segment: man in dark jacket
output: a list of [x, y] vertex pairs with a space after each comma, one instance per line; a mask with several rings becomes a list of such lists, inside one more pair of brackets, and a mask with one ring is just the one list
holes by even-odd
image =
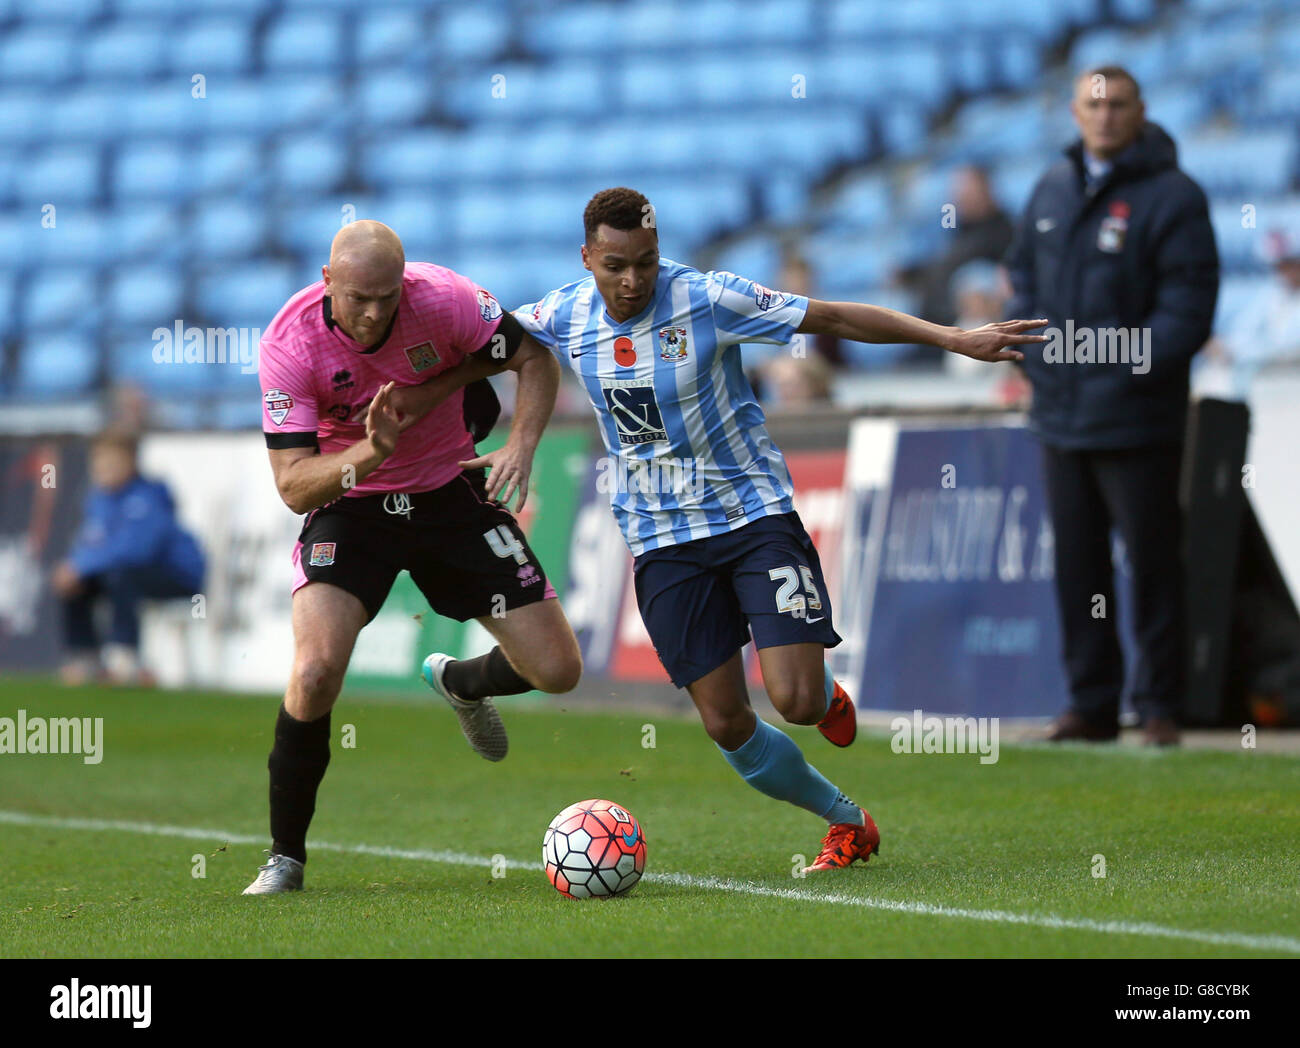
[[1137, 654], [1132, 693], [1149, 744], [1174, 744], [1185, 679], [1185, 624], [1178, 487], [1192, 358], [1209, 337], [1218, 289], [1218, 259], [1205, 194], [1177, 165], [1175, 144], [1161, 128], [1146, 121], [1138, 84], [1128, 72], [1112, 65], [1080, 76], [1071, 107], [1082, 136], [1038, 182], [1006, 259], [1014, 292], [1005, 315], [1049, 317], [1051, 341], [1023, 362], [1034, 391], [1029, 426], [1042, 442], [1045, 477], [1056, 542], [1056, 587], [1071, 705], [1052, 727], [1051, 740], [1116, 738], [1124, 669], [1116, 630], [1110, 535], [1114, 527], [1123, 539], [1131, 569]]
[[[52, 583], [62, 603], [65, 639], [69, 656], [62, 675], [67, 683], [82, 683], [98, 671], [101, 657], [108, 678], [117, 683], [148, 682], [138, 662], [139, 629], [138, 606], [143, 599], [189, 598], [201, 589], [204, 570], [203, 556], [194, 538], [178, 525], [170, 492], [164, 484], [144, 478], [137, 471], [136, 441], [132, 435], [109, 432], [99, 436], [91, 447], [91, 488], [85, 508], [83, 524], [64, 562], [55, 568]], [[95, 605], [104, 600], [111, 612], [107, 637], [101, 638], [95, 624]]]

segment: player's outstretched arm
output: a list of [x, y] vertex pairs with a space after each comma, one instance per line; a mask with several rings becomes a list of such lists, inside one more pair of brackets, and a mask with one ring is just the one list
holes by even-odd
[[464, 468], [488, 467], [490, 471], [485, 488], [487, 495], [508, 507], [512, 497], [518, 492], [517, 512], [522, 510], [527, 498], [532, 461], [543, 431], [554, 409], [560, 378], [560, 366], [551, 353], [526, 334], [505, 367], [519, 373], [515, 409], [510, 434], [504, 446], [496, 451], [459, 464]]
[[842, 339], [867, 343], [933, 345], [949, 351], [984, 361], [1021, 360], [1024, 354], [1010, 346], [1046, 342], [1047, 335], [1025, 333], [1046, 324], [1047, 320], [1010, 320], [992, 323], [970, 330], [937, 325], [892, 309], [860, 303], [832, 302], [811, 299], [804, 320], [797, 331], [809, 334], [828, 334]]
[[304, 514], [337, 498], [360, 483], [394, 451], [399, 432], [398, 418], [391, 402], [394, 385], [391, 381], [370, 402], [366, 420], [366, 436], [341, 452], [322, 455], [311, 448], [271, 449], [269, 453], [277, 488], [285, 504], [296, 513]]

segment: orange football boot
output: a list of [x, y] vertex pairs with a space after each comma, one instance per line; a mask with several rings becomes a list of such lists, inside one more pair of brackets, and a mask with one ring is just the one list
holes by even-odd
[[838, 747], [846, 747], [854, 742], [857, 732], [857, 724], [855, 707], [851, 698], [838, 682], [834, 682], [834, 689], [830, 705], [822, 721], [817, 724], [818, 729], [830, 742]]
[[861, 809], [864, 821], [863, 825], [843, 823], [831, 825], [822, 843], [821, 851], [814, 863], [803, 869], [804, 873], [822, 870], [845, 868], [860, 858], [864, 863], [879, 851], [880, 835], [875, 822], [865, 809]]

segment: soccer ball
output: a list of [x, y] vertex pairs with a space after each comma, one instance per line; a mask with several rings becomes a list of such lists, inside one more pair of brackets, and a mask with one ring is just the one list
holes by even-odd
[[646, 842], [638, 821], [623, 808], [608, 800], [593, 799], [579, 802], [564, 809], [552, 820], [544, 835], [543, 858], [547, 875], [552, 885], [567, 898], [611, 897], [626, 892], [638, 882], [644, 870], [646, 857]]

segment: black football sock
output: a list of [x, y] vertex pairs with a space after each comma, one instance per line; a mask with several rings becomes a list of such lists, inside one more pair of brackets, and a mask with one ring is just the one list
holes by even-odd
[[282, 703], [275, 728], [275, 742], [268, 760], [270, 776], [270, 822], [273, 853], [285, 855], [301, 862], [306, 862], [305, 836], [314, 813], [317, 791], [330, 759], [330, 713], [312, 722], [301, 722], [292, 717]]
[[446, 666], [443, 679], [446, 686], [458, 697], [469, 701], [489, 696], [513, 695], [533, 690], [533, 685], [516, 672], [498, 645], [485, 655], [471, 659], [452, 661]]

